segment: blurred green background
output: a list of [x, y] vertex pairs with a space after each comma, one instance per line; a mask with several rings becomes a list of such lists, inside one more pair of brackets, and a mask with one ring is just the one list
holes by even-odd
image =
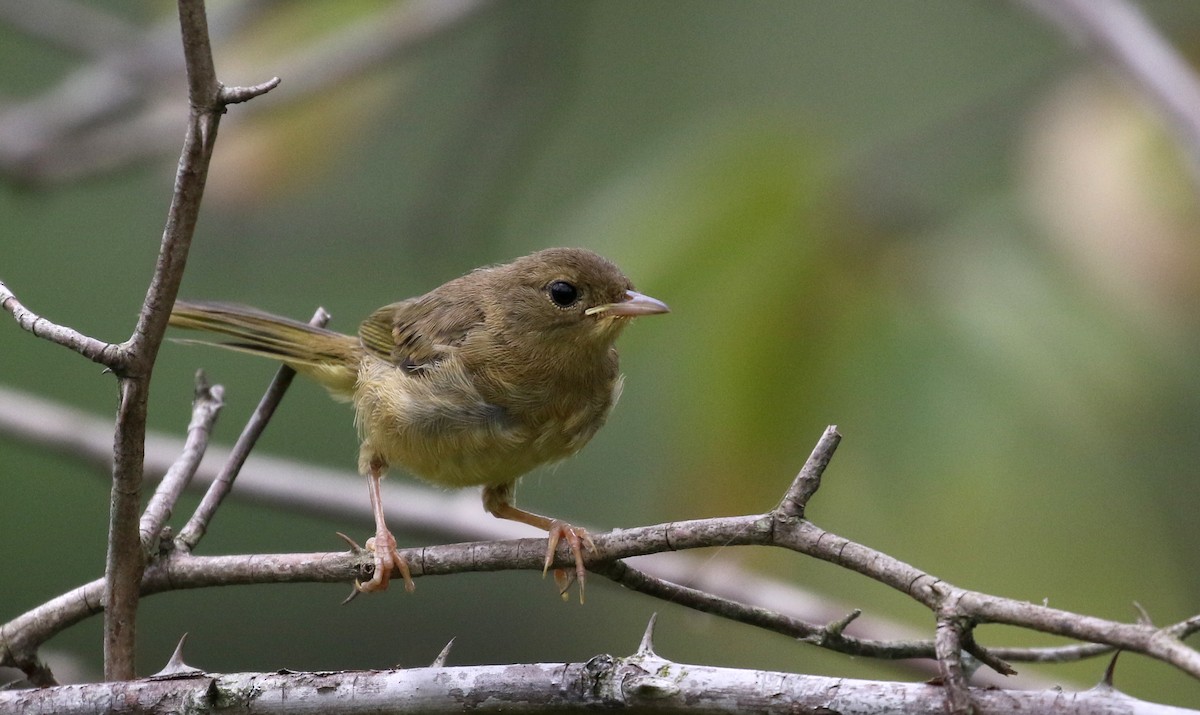
[[[619, 263], [640, 289], [671, 304], [672, 315], [636, 323], [621, 341], [626, 393], [605, 430], [576, 459], [523, 480], [521, 505], [601, 528], [766, 510], [775, 503], [827, 424], [837, 423], [846, 437], [808, 514], [819, 524], [969, 588], [1125, 621], [1136, 618], [1135, 600], [1162, 626], [1200, 612], [1200, 370], [1200, 250], [1196, 193], [1160, 123], [1125, 84], [1014, 2], [497, 2], [407, 54], [375, 65], [314, 96], [292, 95], [305, 53], [345, 27], [391, 11], [392, 3], [263, 3], [216, 45], [217, 70], [228, 85], [284, 78], [276, 92], [226, 115], [182, 296], [242, 302], [304, 319], [322, 304], [346, 332], [377, 306], [422, 292], [473, 267], [555, 245], [589, 246]], [[890, 666], [833, 654], [626, 592], [594, 578], [586, 606], [561, 603], [534, 573], [500, 573], [422, 580], [414, 596], [397, 590], [338, 608], [343, 586], [241, 588], [165, 594], [144, 600], [139, 630], [141, 672], [158, 670], [182, 632], [190, 632], [188, 661], [212, 671], [363, 668], [426, 664], [454, 636], [452, 663], [583, 660], [601, 652], [631, 653], [650, 613], [660, 611], [658, 652], [678, 661], [862, 677], [916, 677]], [[177, 143], [154, 159], [77, 181], [41, 183], [10, 175], [0, 187], [0, 278], [34, 311], [108, 341], [128, 336], [151, 272], [172, 183]], [[0, 622], [103, 572], [107, 476], [0, 435], [0, 539], [6, 546]], [[183, 435], [197, 366], [228, 388], [217, 440], [231, 443], [274, 368], [261, 360], [168, 344], [156, 366], [151, 428]], [[0, 382], [109, 416], [115, 407], [114, 381], [95, 365], [0, 321]], [[350, 412], [307, 383], [295, 386], [261, 444], [262, 452], [353, 470], [357, 448]], [[370, 523], [346, 524], [231, 502], [218, 517], [201, 553], [338, 550], [333, 530], [367, 536]], [[748, 566], [931, 632], [932, 618], [902, 596], [845, 571], [785, 552], [745, 549], [735, 555]], [[0, 25], [0, 91], [8, 108], [55, 86], [88, 60]], [[1116, 686], [1145, 699], [1200, 707], [1200, 684], [1154, 661], [1122, 657]], [[1162, 2], [1141, 5], [1184, 52], [1197, 48], [1200, 5]], [[100, 620], [91, 619], [48, 644], [98, 677]], [[172, 21], [173, 3], [130, 0], [93, 4], [135, 26]], [[1105, 661], [1019, 668], [1076, 687], [1093, 685]], [[158, 99], [183, 136], [182, 82], [164, 84]], [[1054, 641], [992, 627], [983, 642], [1016, 646]], [[346, 489], [367, 494], [361, 479], [347, 477]]]

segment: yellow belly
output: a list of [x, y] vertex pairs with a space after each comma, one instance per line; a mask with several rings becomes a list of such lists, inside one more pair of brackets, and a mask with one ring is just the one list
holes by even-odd
[[576, 405], [506, 407], [486, 401], [465, 373], [451, 361], [440, 364], [435, 372], [413, 374], [381, 360], [364, 359], [354, 396], [356, 419], [362, 440], [359, 469], [365, 472], [373, 459], [398, 466], [431, 483], [449, 487], [504, 484], [541, 465], [564, 459], [581, 449], [602, 425], [620, 389], [620, 379], [605, 387], [605, 397]]

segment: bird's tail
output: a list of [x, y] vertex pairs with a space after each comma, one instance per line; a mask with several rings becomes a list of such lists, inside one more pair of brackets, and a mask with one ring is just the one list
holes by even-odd
[[357, 338], [245, 306], [213, 302], [196, 302], [176, 301], [170, 316], [169, 325], [180, 328], [207, 331], [230, 337], [231, 341], [180, 341], [207, 344], [277, 360], [316, 380], [337, 396], [349, 397], [353, 392], [361, 356], [361, 347]]

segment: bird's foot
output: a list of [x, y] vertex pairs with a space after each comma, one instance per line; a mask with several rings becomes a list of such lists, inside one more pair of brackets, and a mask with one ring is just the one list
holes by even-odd
[[580, 603], [584, 603], [586, 574], [583, 552], [584, 547], [591, 551], [596, 552], [595, 544], [586, 530], [555, 519], [547, 529], [548, 535], [548, 544], [543, 571], [544, 577], [554, 560], [556, 549], [560, 540], [567, 542], [575, 561], [575, 569], [573, 575], [565, 569], [555, 569], [554, 576], [562, 597], [566, 601], [569, 588], [574, 581], [578, 581]]
[[366, 541], [365, 549], [374, 553], [374, 564], [372, 578], [365, 582], [355, 580], [355, 589], [360, 592], [369, 592], [382, 591], [387, 589], [393, 569], [398, 569], [404, 581], [405, 591], [412, 592], [416, 589], [407, 562], [397, 549], [396, 541], [389, 531], [383, 530]]

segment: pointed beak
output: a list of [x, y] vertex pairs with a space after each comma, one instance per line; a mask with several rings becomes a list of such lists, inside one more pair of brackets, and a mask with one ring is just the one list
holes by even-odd
[[584, 312], [588, 315], [594, 315], [602, 313], [615, 317], [634, 317], [665, 313], [669, 312], [668, 306], [664, 302], [629, 289], [626, 293], [627, 299], [620, 302], [601, 305], [590, 308]]

